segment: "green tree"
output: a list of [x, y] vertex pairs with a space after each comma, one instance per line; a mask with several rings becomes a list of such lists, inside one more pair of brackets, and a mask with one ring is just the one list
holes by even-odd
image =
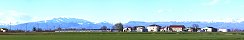
[[119, 32], [123, 32], [123, 24], [121, 23], [116, 23], [115, 26], [114, 30], [115, 29], [119, 31]]

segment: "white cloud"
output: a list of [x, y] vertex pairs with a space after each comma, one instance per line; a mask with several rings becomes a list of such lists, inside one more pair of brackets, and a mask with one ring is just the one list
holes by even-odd
[[180, 22], [189, 22], [193, 21], [202, 22], [209, 22], [210, 23], [215, 22], [219, 22], [232, 23], [239, 23], [244, 21], [244, 20], [243, 16], [242, 18], [236, 18], [230, 17], [226, 17], [224, 18], [216, 18], [202, 19], [194, 19], [184, 18], [172, 20], [166, 20], [167, 22], [171, 21]]
[[0, 11], [0, 24], [10, 24], [10, 23], [14, 25], [17, 24], [24, 23], [30, 21], [31, 21], [32, 17], [29, 16], [24, 14], [25, 13], [18, 12], [14, 10], [11, 10], [7, 11]]
[[210, 19], [200, 20], [198, 21], [207, 22], [220, 22], [233, 23], [239, 23], [244, 21], [244, 19], [242, 18], [233, 18], [229, 17], [227, 18], [220, 18]]

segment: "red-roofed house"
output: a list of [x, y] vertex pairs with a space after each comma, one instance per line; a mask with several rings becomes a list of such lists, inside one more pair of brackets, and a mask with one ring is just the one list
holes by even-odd
[[171, 25], [169, 26], [173, 31], [174, 32], [183, 32], [183, 31], [185, 27], [184, 25]]

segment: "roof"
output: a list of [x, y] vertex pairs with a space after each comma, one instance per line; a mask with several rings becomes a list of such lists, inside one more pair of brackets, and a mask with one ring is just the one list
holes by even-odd
[[0, 29], [7, 30], [7, 28], [0, 28]]
[[173, 28], [185, 28], [185, 26], [183, 25], [171, 25], [168, 27]]
[[146, 27], [144, 26], [133, 26], [136, 27]]
[[151, 25], [148, 26], [158, 26], [160, 25], [153, 24]]

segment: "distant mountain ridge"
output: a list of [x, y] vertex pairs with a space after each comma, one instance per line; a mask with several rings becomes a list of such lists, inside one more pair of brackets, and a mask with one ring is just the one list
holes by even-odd
[[[33, 22], [26, 23], [15, 25], [12, 26], [11, 29], [16, 29], [25, 30], [27, 27], [27, 30], [30, 30], [34, 27], [45, 29], [55, 29], [60, 27], [61, 28], [75, 28], [82, 29], [80, 28], [93, 29], [98, 29], [103, 26], [108, 26], [108, 27], [112, 25], [112, 24], [107, 23], [103, 22], [105, 23], [100, 23], [96, 24], [96, 23], [81, 19], [73, 18], [52, 18], [54, 19], [41, 21]], [[8, 28], [10, 28], [9, 26]]]
[[[34, 22], [25, 23], [16, 25], [11, 25], [11, 27], [9, 27], [9, 25], [0, 25], [0, 26], [5, 27], [7, 26], [7, 28], [11, 29], [15, 29], [26, 30], [27, 27], [27, 30], [32, 30], [33, 26], [34, 27], [45, 29], [55, 29], [59, 27], [62, 28], [75, 28], [82, 29], [80, 28], [93, 29], [98, 29], [103, 26], [107, 26], [108, 28], [112, 28], [114, 24], [112, 24], [108, 22], [104, 21], [104, 22], [97, 23], [88, 21], [83, 19], [73, 18], [54, 18], [50, 20], [46, 20]], [[187, 27], [191, 27], [193, 23], [194, 24], [198, 24], [201, 27], [212, 26], [210, 27], [220, 28], [237, 29], [244, 29], [243, 24], [244, 26], [244, 22], [234, 23], [218, 22], [151, 22], [135, 21], [131, 21], [127, 23], [124, 23], [125, 28], [126, 27], [141, 26], [147, 26], [152, 24], [156, 24], [162, 26], [177, 25], [185, 25]]]

